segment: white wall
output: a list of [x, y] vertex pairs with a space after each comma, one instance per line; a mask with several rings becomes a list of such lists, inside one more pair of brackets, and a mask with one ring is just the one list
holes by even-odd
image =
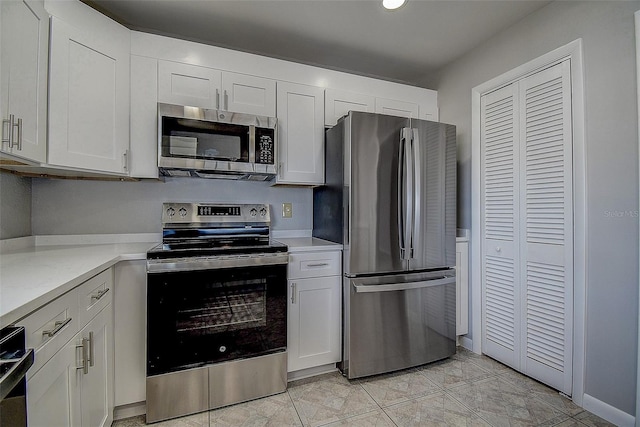
[[25, 178], [14, 175], [7, 172], [0, 172], [0, 239], [4, 239], [28, 236], [31, 236], [31, 204], [32, 184], [30, 178]]
[[[177, 178], [167, 178], [166, 182], [151, 181], [125, 182], [39, 179], [33, 179], [32, 216], [33, 235], [71, 234], [161, 233], [161, 204], [166, 201], [193, 202], [270, 203], [272, 211], [272, 228], [278, 230], [310, 230], [312, 226], [312, 190], [305, 188], [271, 187], [269, 183], [257, 182]], [[293, 202], [293, 217], [289, 219], [281, 218], [282, 202]]]
[[430, 82], [438, 92], [441, 121], [457, 125], [459, 171], [458, 228], [471, 228], [471, 89], [476, 86], [535, 58], [579, 38], [583, 38], [586, 111], [587, 262], [586, 316], [585, 393], [628, 414], [635, 415], [638, 296], [638, 146], [634, 30], [634, 12], [640, 8], [640, 2], [598, 2], [557, 1], [539, 10], [441, 70]]

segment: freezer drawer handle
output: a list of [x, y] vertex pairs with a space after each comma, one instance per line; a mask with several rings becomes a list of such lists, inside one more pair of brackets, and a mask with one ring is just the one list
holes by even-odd
[[420, 281], [397, 284], [373, 285], [359, 285], [353, 284], [353, 287], [356, 293], [369, 293], [391, 291], [400, 291], [438, 286], [455, 283], [455, 276], [451, 277], [446, 277], [435, 279]]

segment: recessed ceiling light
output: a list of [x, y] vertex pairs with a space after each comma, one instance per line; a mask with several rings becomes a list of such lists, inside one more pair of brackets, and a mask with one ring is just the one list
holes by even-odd
[[393, 10], [398, 8], [405, 4], [406, 0], [383, 0], [383, 5], [386, 9]]

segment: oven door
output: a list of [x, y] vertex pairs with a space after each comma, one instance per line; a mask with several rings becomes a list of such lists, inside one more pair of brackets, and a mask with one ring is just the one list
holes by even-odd
[[286, 350], [287, 318], [286, 291], [286, 264], [171, 272], [149, 273], [147, 288], [147, 376], [155, 375], [203, 366], [208, 364], [268, 354]]

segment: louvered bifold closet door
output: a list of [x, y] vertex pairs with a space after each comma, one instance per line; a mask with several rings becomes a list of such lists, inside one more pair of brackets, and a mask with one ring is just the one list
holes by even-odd
[[520, 156], [521, 255], [522, 260], [520, 278], [524, 298], [522, 302], [523, 322], [521, 331], [523, 339], [521, 362], [523, 372], [567, 394], [571, 395], [572, 365], [573, 266], [572, 159], [570, 64], [567, 60], [519, 81], [519, 96], [521, 101]]
[[520, 216], [518, 198], [519, 177], [518, 172], [519, 157], [517, 141], [519, 136], [518, 109], [518, 87], [516, 83], [483, 96], [481, 100], [481, 197], [483, 208], [481, 213], [482, 235], [482, 244], [483, 318], [482, 347], [484, 353], [508, 365], [518, 369], [520, 362], [520, 298], [519, 289], [517, 285], [519, 274], [519, 263], [518, 252], [519, 246], [517, 221]]

